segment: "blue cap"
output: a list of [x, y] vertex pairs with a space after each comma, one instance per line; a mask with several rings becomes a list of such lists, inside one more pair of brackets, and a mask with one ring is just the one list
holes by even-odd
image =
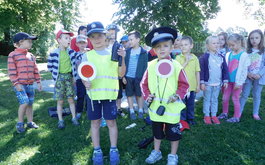
[[129, 35], [124, 35], [121, 39], [121, 41], [119, 42], [129, 41], [128, 36]]
[[161, 42], [171, 40], [174, 42], [175, 38], [177, 38], [178, 35], [177, 30], [173, 29], [169, 27], [159, 27], [154, 29], [150, 32], [149, 32], [145, 38], [145, 41], [148, 46], [153, 46]]
[[117, 25], [115, 24], [111, 24], [107, 26], [106, 29], [109, 30], [114, 30], [118, 32], [120, 31]]
[[24, 32], [18, 32], [20, 33], [16, 33], [13, 38], [13, 42], [16, 43], [17, 43], [21, 40], [32, 39], [30, 40], [35, 40], [38, 38], [36, 36], [32, 36]]
[[93, 22], [87, 25], [87, 29], [88, 33], [87, 31], [87, 36], [91, 35], [93, 33], [107, 33], [107, 32], [104, 28], [103, 24], [100, 22]]

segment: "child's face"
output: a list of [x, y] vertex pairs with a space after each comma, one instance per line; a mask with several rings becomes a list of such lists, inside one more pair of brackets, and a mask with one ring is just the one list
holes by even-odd
[[71, 40], [70, 35], [68, 34], [61, 34], [61, 35], [57, 40], [60, 46], [62, 46], [64, 48], [68, 48], [70, 44]]
[[80, 51], [84, 51], [84, 50], [87, 46], [87, 42], [81, 41], [82, 42], [77, 42], [76, 44]]
[[174, 45], [174, 49], [180, 49], [180, 46], [181, 38], [177, 38], [176, 40], [175, 38]]
[[209, 41], [209, 43], [207, 45], [208, 50], [211, 52], [217, 52], [219, 48], [219, 39], [217, 38], [211, 38]]
[[223, 35], [219, 35], [221, 36], [218, 36], [219, 40], [220, 48], [224, 48], [225, 44], [225, 39]]
[[96, 50], [98, 49], [102, 49], [106, 47], [106, 34], [102, 33], [92, 33], [89, 37], [90, 40], [92, 44], [94, 49]]
[[259, 33], [255, 32], [251, 34], [250, 37], [250, 42], [253, 48], [258, 48], [259, 45], [261, 41], [261, 37]]
[[123, 41], [121, 42], [124, 48], [127, 49], [130, 47], [129, 42], [130, 41]]
[[229, 40], [228, 43], [228, 47], [233, 51], [237, 51], [241, 49], [242, 48], [241, 43], [242, 42], [238, 41]]
[[173, 49], [172, 45], [172, 41], [170, 40], [168, 41], [161, 42], [157, 44], [153, 47], [153, 48], [158, 57], [158, 59], [164, 59], [168, 57]]
[[87, 34], [87, 29], [85, 27], [82, 31], [81, 29], [79, 33], [81, 34], [79, 35], [83, 35], [86, 36]]
[[133, 34], [128, 37], [129, 39], [129, 43], [130, 47], [134, 48], [135, 47], [139, 45], [140, 39], [141, 38], [136, 38], [134, 34]]
[[180, 43], [180, 47], [183, 54], [190, 53], [192, 48], [193, 48], [193, 44], [191, 44], [189, 40], [181, 40]]
[[31, 49], [32, 45], [32, 40], [30, 39], [25, 39], [27, 40], [23, 40], [19, 41], [19, 46], [17, 47], [24, 49]]

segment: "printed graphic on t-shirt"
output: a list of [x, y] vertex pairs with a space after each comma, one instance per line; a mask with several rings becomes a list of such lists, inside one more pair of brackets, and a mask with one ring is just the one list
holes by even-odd
[[261, 63], [262, 58], [261, 58], [262, 56], [257, 53], [252, 53], [251, 55], [250, 53], [250, 57], [249, 55], [251, 63], [249, 67], [248, 66], [248, 71], [254, 74], [257, 74], [259, 71]]

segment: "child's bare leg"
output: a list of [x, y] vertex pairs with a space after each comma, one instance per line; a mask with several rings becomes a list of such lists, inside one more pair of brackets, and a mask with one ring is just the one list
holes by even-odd
[[29, 122], [33, 122], [33, 106], [32, 105], [28, 105], [26, 110], [27, 120]]
[[63, 120], [62, 115], [63, 104], [63, 100], [58, 100], [57, 103], [57, 110], [58, 118], [59, 120]]
[[100, 127], [101, 119], [97, 119], [99, 120], [91, 120], [91, 136], [93, 144], [93, 147], [96, 148], [100, 147], [100, 130], [99, 132]]
[[144, 100], [143, 100], [142, 96], [136, 96], [137, 102], [139, 109], [143, 109]]
[[129, 106], [130, 111], [132, 108], [133, 110], [133, 97], [132, 96], [128, 96], [127, 98]]
[[176, 155], [178, 149], [179, 141], [171, 141], [171, 154]]
[[160, 150], [161, 140], [157, 139], [154, 137], [154, 150], [157, 150], [155, 151], [160, 152]]
[[117, 109], [121, 109], [121, 99], [117, 99], [116, 101]]
[[18, 113], [18, 122], [24, 123], [22, 122], [24, 122], [24, 117], [28, 104], [22, 104], [19, 106]]
[[76, 116], [76, 112], [74, 99], [72, 98], [68, 98], [68, 101], [70, 109], [72, 116], [72, 118], [75, 118]]
[[116, 120], [106, 120], [109, 130], [109, 134], [110, 138], [111, 147], [117, 147], [118, 131], [117, 127]]

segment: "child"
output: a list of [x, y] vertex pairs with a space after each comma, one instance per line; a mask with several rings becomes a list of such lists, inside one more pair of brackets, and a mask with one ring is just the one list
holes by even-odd
[[[76, 112], [76, 118], [79, 119], [81, 118], [81, 115], [83, 111], [85, 101], [86, 91], [85, 87], [82, 82], [82, 81], [78, 74], [77, 76], [76, 85], [77, 91], [77, 95]], [[81, 62], [85, 52], [86, 52], [87, 41], [87, 37], [84, 35], [78, 35], [76, 38], [76, 44], [80, 51], [78, 52], [81, 53], [77, 56], [76, 57], [76, 70], [78, 70], [78, 66], [79, 66]]]
[[224, 56], [226, 55], [226, 54], [229, 50], [227, 44], [227, 38], [228, 36], [226, 32], [222, 32], [218, 34], [219, 42], [220, 50], [219, 48], [219, 53]]
[[59, 30], [57, 34], [56, 35], [56, 39], [59, 45], [59, 48], [55, 49], [52, 53], [51, 52], [48, 58], [48, 69], [52, 74], [53, 79], [55, 82], [55, 90], [54, 95], [57, 102], [58, 123], [58, 128], [61, 129], [65, 128], [64, 119], [63, 121], [62, 113], [64, 98], [65, 97], [67, 98], [72, 116], [72, 123], [75, 125], [79, 125], [78, 121], [76, 117], [75, 110], [74, 95], [73, 82], [74, 82], [73, 78], [76, 78], [77, 74], [75, 62], [75, 58], [76, 54], [74, 50], [69, 49], [70, 41], [71, 41], [70, 36], [71, 38], [74, 34], [70, 32], [63, 30]]
[[135, 121], [136, 117], [133, 105], [133, 96], [136, 96], [136, 98], [139, 110], [138, 111], [138, 118], [142, 119], [143, 117], [143, 107], [144, 101], [142, 97], [140, 86], [140, 82], [147, 67], [148, 58], [147, 55], [147, 51], [142, 48], [139, 44], [141, 36], [139, 32], [135, 31], [128, 34], [129, 38], [130, 48], [126, 50], [125, 65], [127, 66], [126, 71], [125, 78], [123, 78], [123, 81], [125, 85], [126, 83], [126, 88], [125, 90], [128, 101], [130, 114], [130, 118]]
[[130, 47], [128, 35], [125, 35], [121, 38], [120, 42], [125, 49], [128, 49]]
[[247, 79], [244, 85], [243, 86], [242, 94], [240, 100], [240, 105], [241, 115], [243, 111], [246, 101], [248, 98], [250, 91], [253, 85], [252, 93], [253, 97], [253, 118], [256, 120], [261, 120], [259, 116], [259, 110], [263, 85], [265, 85], [265, 75], [264, 77], [265, 69], [265, 64], [264, 43], [264, 38], [263, 34], [261, 30], [257, 29], [258, 30], [253, 30], [249, 35], [247, 42], [247, 53], [249, 53], [249, 57], [251, 62], [249, 67], [248, 68], [248, 74]]
[[[152, 121], [152, 127], [154, 138], [154, 149], [145, 161], [145, 162], [149, 164], [153, 164], [162, 159], [162, 154], [160, 148], [161, 141], [164, 137], [171, 142], [171, 152], [168, 156], [168, 164], [172, 165], [176, 165], [178, 162], [177, 150], [181, 136], [179, 121], [180, 121], [180, 111], [186, 106], [178, 99], [183, 99], [188, 91], [189, 85], [184, 72], [180, 64], [174, 60], [171, 59], [170, 54], [173, 48], [174, 39], [177, 35], [177, 31], [168, 27], [161, 27], [151, 30], [153, 31], [149, 32], [145, 39], [148, 46], [152, 46], [158, 57], [159, 58], [150, 62], [148, 67], [141, 82], [141, 87], [144, 99], [149, 102], [152, 102], [149, 110], [149, 114]], [[155, 69], [157, 64], [159, 60], [166, 60], [172, 64], [174, 68], [173, 74], [167, 78], [163, 78], [157, 75]], [[163, 115], [158, 115], [157, 110], [159, 107], [165, 110]]]
[[19, 103], [18, 116], [18, 121], [16, 125], [16, 129], [19, 134], [25, 132], [24, 123], [24, 116], [26, 113], [28, 123], [27, 124], [27, 128], [38, 128], [38, 125], [33, 122], [33, 107], [32, 107], [34, 100], [34, 93], [33, 82], [37, 82], [39, 92], [42, 88], [40, 76], [37, 66], [35, 57], [28, 51], [32, 46], [32, 40], [36, 40], [37, 38], [21, 31], [20, 33], [15, 34], [13, 39], [16, 49], [9, 54], [8, 59], [8, 71], [9, 77], [14, 87], [14, 90]]
[[179, 55], [182, 53], [181, 48], [181, 42], [182, 36], [181, 35], [177, 35], [179, 36], [175, 39], [174, 44], [174, 48], [171, 53], [171, 57], [174, 59]]
[[[220, 124], [219, 120], [216, 116], [218, 109], [218, 98], [221, 87], [222, 85], [225, 89], [227, 87], [228, 79], [228, 70], [226, 62], [224, 56], [222, 56], [219, 52], [218, 54], [218, 49], [219, 45], [218, 44], [219, 40], [217, 36], [211, 36], [207, 37], [206, 42], [207, 52], [203, 55], [200, 58], [200, 68], [201, 66], [200, 78], [201, 88], [204, 94], [203, 105], [204, 120], [205, 124]], [[211, 112], [211, 116], [210, 118], [210, 114]]]
[[248, 55], [244, 50], [244, 37], [238, 34], [233, 34], [228, 37], [228, 43], [229, 47], [232, 51], [226, 54], [226, 61], [228, 65], [229, 80], [227, 88], [224, 89], [223, 94], [223, 112], [217, 117], [220, 119], [226, 119], [228, 116], [228, 110], [230, 97], [232, 94], [232, 99], [234, 106], [234, 116], [226, 121], [229, 122], [236, 123], [240, 121], [240, 105], [239, 98], [242, 90], [242, 86], [244, 83], [247, 77], [247, 73], [249, 64], [250, 63]]
[[83, 83], [88, 91], [87, 111], [88, 119], [91, 120], [91, 134], [94, 150], [92, 159], [94, 164], [103, 164], [103, 155], [102, 151], [100, 147], [100, 126], [102, 115], [107, 123], [109, 130], [110, 142], [111, 146], [110, 151], [110, 164], [115, 165], [119, 163], [119, 153], [117, 147], [117, 143], [118, 133], [116, 120], [117, 114], [117, 110], [116, 101], [118, 94], [119, 87], [118, 80], [118, 76], [123, 77], [125, 72], [125, 64], [124, 60], [125, 52], [124, 50], [120, 48], [117, 55], [122, 56], [122, 63], [120, 68], [118, 62], [111, 60], [111, 52], [106, 47], [106, 35], [107, 31], [105, 30], [103, 25], [99, 22], [93, 22], [88, 25], [88, 34], [87, 34], [91, 41], [94, 49], [91, 51], [87, 52], [82, 61], [88, 61], [94, 64], [97, 72], [96, 78], [90, 82], [84, 80]]
[[[80, 50], [77, 44], [77, 39], [76, 37], [71, 40], [70, 48], [77, 52], [81, 51]], [[78, 29], [78, 35], [85, 35], [86, 37], [87, 33], [87, 27], [85, 26], [80, 26]], [[91, 51], [93, 48], [93, 47], [89, 39], [87, 37], [87, 43], [86, 48], [89, 48]]]
[[180, 42], [180, 46], [182, 53], [176, 57], [176, 60], [181, 64], [184, 69], [185, 73], [186, 73], [189, 84], [189, 89], [190, 93], [189, 96], [185, 97], [185, 101], [186, 107], [181, 113], [181, 120], [186, 120], [189, 124], [193, 125], [195, 124], [194, 117], [194, 112], [195, 96], [200, 90], [200, 66], [198, 58], [193, 54], [191, 54], [191, 50], [193, 47], [193, 41], [191, 37], [187, 36], [183, 36]]

